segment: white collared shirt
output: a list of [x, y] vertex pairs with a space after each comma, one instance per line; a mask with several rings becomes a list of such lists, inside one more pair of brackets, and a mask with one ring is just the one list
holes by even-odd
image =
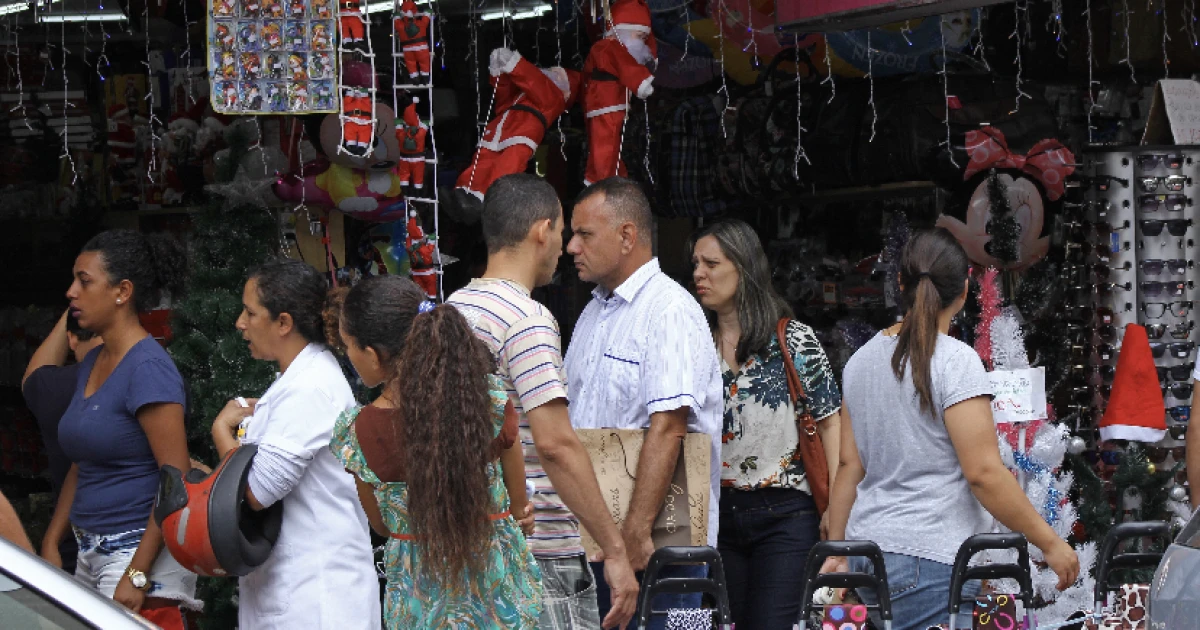
[[262, 396], [244, 425], [243, 444], [258, 444], [260, 449], [273, 448], [305, 468], [300, 478], [282, 500], [284, 508], [280, 534], [268, 561], [240, 580], [239, 626], [247, 630], [281, 630], [299, 628], [331, 630], [376, 630], [381, 627], [378, 583], [366, 516], [359, 501], [355, 481], [329, 449], [334, 424], [341, 413], [355, 405], [354, 397], [335, 356], [321, 344], [309, 344]]
[[645, 264], [611, 293], [599, 286], [576, 324], [564, 363], [568, 379], [569, 415], [575, 429], [593, 428], [648, 429], [651, 414], [688, 407], [688, 432], [710, 434], [712, 441], [708, 540], [715, 548], [719, 518], [720, 437], [723, 396], [719, 365], [709, 326], [698, 303], [683, 287], [662, 272], [656, 258]]

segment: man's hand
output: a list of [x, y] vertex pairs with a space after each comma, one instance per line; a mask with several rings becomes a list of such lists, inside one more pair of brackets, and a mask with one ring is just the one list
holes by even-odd
[[604, 563], [604, 578], [609, 587], [611, 595], [611, 607], [609, 612], [602, 623], [602, 628], [626, 628], [633, 616], [637, 605], [639, 586], [638, 582], [628, 560], [624, 558], [604, 559], [602, 554], [601, 559]]
[[123, 576], [119, 582], [112, 598], [118, 603], [135, 613], [139, 612], [143, 605], [145, 598], [145, 593], [132, 585], [128, 576]]
[[[830, 556], [825, 560], [818, 574], [835, 573], [845, 573], [850, 571], [846, 557], [838, 556]], [[843, 588], [841, 589], [835, 589], [835, 601], [843, 601], [846, 595], [847, 589]]]
[[828, 510], [821, 516], [819, 527], [819, 539], [822, 541], [829, 540], [829, 519]]
[[622, 529], [622, 535], [629, 558], [630, 566], [636, 571], [644, 571], [655, 549], [650, 533], [635, 532], [627, 527]]

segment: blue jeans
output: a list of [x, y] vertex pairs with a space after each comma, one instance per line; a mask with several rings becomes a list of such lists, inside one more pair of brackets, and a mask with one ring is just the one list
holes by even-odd
[[724, 488], [721, 493], [718, 547], [722, 557], [733, 619], [737, 627], [759, 630], [791, 630], [799, 618], [804, 581], [804, 570], [809, 550], [819, 539], [819, 516], [811, 495], [796, 489], [772, 488], [748, 491]]
[[[893, 620], [893, 630], [925, 630], [930, 626], [949, 622], [948, 610], [951, 578], [953, 569], [951, 565], [901, 554], [883, 553], [887, 575]], [[872, 564], [870, 560], [860, 557], [850, 557], [849, 563], [851, 571], [872, 573]], [[873, 590], [860, 588], [857, 593], [866, 605], [878, 604], [878, 600]], [[972, 581], [963, 586], [962, 595], [973, 597], [978, 594], [981, 584], [977, 581]], [[968, 606], [960, 616], [959, 627], [965, 623], [969, 627], [972, 608]]]
[[[702, 594], [665, 594], [657, 596], [651, 603], [653, 609], [663, 611], [674, 608], [696, 609], [701, 607]], [[604, 578], [604, 563], [590, 563], [596, 579], [596, 594], [600, 617], [602, 621], [611, 609], [611, 594], [607, 583]], [[668, 565], [659, 572], [658, 578], [680, 577], [699, 578], [707, 576], [707, 566], [699, 565]], [[650, 616], [647, 628], [651, 630], [665, 630], [666, 617], [661, 616]], [[635, 628], [640, 610], [636, 612], [629, 628]], [[638, 572], [635, 577], [641, 582], [643, 578], [643, 572]]]

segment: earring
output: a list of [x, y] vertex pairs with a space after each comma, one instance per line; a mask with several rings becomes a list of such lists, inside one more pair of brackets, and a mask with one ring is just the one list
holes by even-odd
[[117, 299], [116, 302], [118, 305], [122, 303], [122, 301], [121, 299]]

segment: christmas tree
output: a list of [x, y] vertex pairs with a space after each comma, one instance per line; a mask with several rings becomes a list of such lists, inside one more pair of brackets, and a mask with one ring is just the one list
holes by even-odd
[[[217, 181], [210, 205], [194, 217], [188, 245], [191, 264], [187, 296], [174, 305], [173, 340], [168, 348], [189, 389], [187, 426], [191, 455], [213, 466], [217, 463], [210, 435], [212, 421], [228, 401], [247, 392], [264, 392], [274, 376], [270, 363], [253, 360], [235, 324], [242, 308], [242, 288], [250, 271], [273, 256], [277, 250], [277, 221], [268, 209], [232, 192], [238, 187], [251, 185], [237, 178], [237, 169], [248, 150], [251, 134], [243, 127], [234, 124], [227, 132], [230, 154], [218, 163]], [[201, 579], [196, 596], [206, 602], [201, 627], [208, 629], [225, 629], [237, 626], [234, 579]]]

